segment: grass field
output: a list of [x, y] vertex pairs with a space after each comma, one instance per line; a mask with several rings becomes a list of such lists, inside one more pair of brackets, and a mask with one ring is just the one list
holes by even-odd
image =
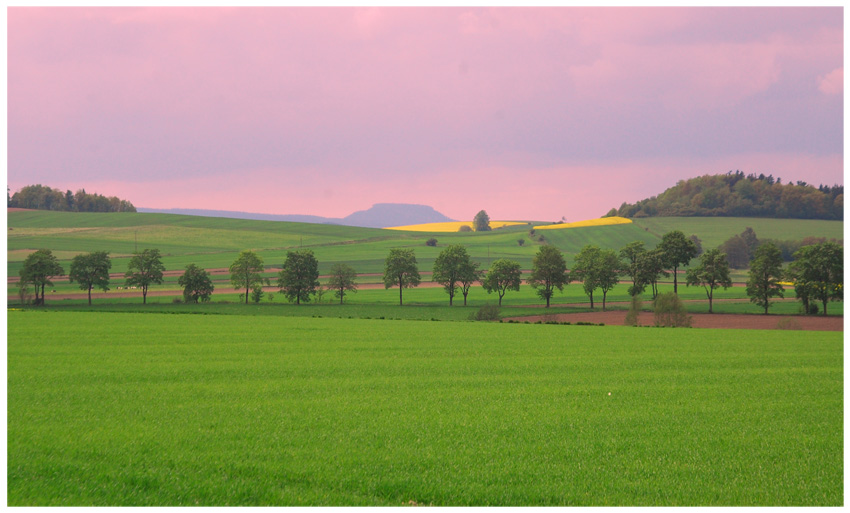
[[[35, 249], [50, 248], [68, 272], [69, 260], [76, 254], [99, 250], [109, 251], [113, 259], [112, 272], [123, 273], [135, 249], [160, 248], [166, 269], [183, 269], [190, 262], [204, 268], [227, 268], [244, 248], [254, 250], [263, 258], [267, 266], [281, 266], [288, 250], [304, 247], [313, 250], [320, 264], [320, 272], [326, 273], [335, 262], [349, 263], [358, 273], [381, 273], [390, 248], [415, 248], [420, 270], [430, 270], [437, 255], [449, 244], [464, 244], [473, 260], [487, 267], [495, 259], [504, 257], [518, 261], [524, 269], [530, 269], [532, 259], [541, 244], [540, 238], [564, 251], [568, 266], [576, 254], [586, 243], [618, 250], [632, 241], [641, 240], [652, 248], [668, 230], [677, 229], [700, 236], [706, 249], [713, 247], [750, 225], [761, 238], [800, 239], [809, 235], [843, 238], [843, 222], [820, 221], [730, 218], [652, 218], [619, 225], [540, 230], [531, 235], [527, 225], [503, 228], [489, 232], [441, 233], [386, 230], [330, 225], [215, 218], [166, 214], [128, 213], [109, 214], [31, 211], [8, 213], [7, 250], [7, 269], [9, 276], [17, 276], [24, 258]], [[438, 239], [437, 247], [427, 247], [424, 242], [433, 236]], [[519, 247], [518, 239], [526, 241]]]
[[683, 231], [686, 235], [695, 234], [700, 238], [705, 249], [717, 247], [729, 238], [744, 231], [746, 227], [752, 227], [759, 239], [800, 240], [810, 236], [843, 239], [843, 221], [833, 221], [790, 219], [720, 217], [715, 218], [697, 217], [654, 217], [634, 219], [635, 224], [660, 238], [663, 234], [675, 229]]
[[8, 311], [7, 486], [8, 505], [397, 505], [409, 504], [466, 505], [843, 505], [843, 346], [841, 333], [690, 330], [667, 329], [348, 319], [188, 315], [48, 311]]

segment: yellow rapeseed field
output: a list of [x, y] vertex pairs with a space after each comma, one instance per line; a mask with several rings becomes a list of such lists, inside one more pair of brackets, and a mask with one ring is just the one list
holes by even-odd
[[[441, 223], [431, 223], [392, 227], [388, 227], [384, 229], [425, 232], [458, 232], [461, 226], [467, 226], [472, 228], [472, 222], [443, 222]], [[501, 228], [501, 227], [528, 224], [523, 222], [503, 221], [490, 221], [490, 225], [492, 229]]]
[[558, 229], [584, 227], [613, 225], [633, 223], [631, 219], [615, 216], [611, 217], [599, 218], [574, 222], [539, 226], [534, 226], [534, 230]]

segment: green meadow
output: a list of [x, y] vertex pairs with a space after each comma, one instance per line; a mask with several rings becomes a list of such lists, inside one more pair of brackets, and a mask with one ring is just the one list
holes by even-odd
[[[216, 293], [211, 304], [174, 303], [182, 295], [175, 276], [150, 289], [166, 295], [117, 298], [123, 278], [113, 278], [110, 291], [89, 306], [85, 299], [56, 299], [80, 289], [60, 278], [46, 295], [47, 306], [7, 311], [7, 501], [10, 506], [107, 506], [390, 505], [480, 506], [843, 505], [843, 333], [828, 332], [686, 329], [478, 322], [469, 319], [481, 306], [498, 303], [498, 297], [474, 285], [466, 307], [459, 293], [452, 308], [442, 287], [404, 289], [404, 307], [398, 306], [398, 288], [370, 288], [347, 294], [343, 305], [327, 290], [321, 301], [295, 306], [271, 285], [259, 304], [242, 304], [237, 293]], [[514, 258], [527, 270], [542, 241], [564, 251], [568, 264], [585, 243], [616, 250], [637, 239], [653, 247], [669, 229], [698, 234], [708, 249], [751, 225], [762, 238], [842, 237], [840, 222], [719, 218], [652, 218], [625, 225], [537, 231], [522, 226], [483, 233], [432, 233], [159, 214], [92, 214], [57, 212], [10, 212], [7, 230], [9, 276], [16, 276], [28, 252], [49, 247], [67, 270], [75, 254], [104, 249], [113, 257], [112, 273], [123, 274], [135, 249], [159, 248], [167, 270], [181, 270], [190, 262], [208, 269], [227, 268], [242, 250], [251, 249], [263, 256], [272, 285], [289, 249], [312, 248], [324, 274], [338, 261], [355, 267], [360, 284], [378, 284], [390, 248], [414, 248], [425, 281], [437, 256], [449, 244], [463, 244], [484, 269], [498, 257]], [[589, 311], [589, 299], [575, 282], [556, 294], [548, 311], [528, 284], [504, 296], [502, 317]], [[744, 286], [714, 292], [718, 313], [762, 313], [746, 299]], [[679, 294], [692, 314], [706, 312], [705, 291], [680, 282]], [[626, 309], [628, 285], [619, 284], [608, 295], [609, 309]], [[772, 306], [777, 321], [800, 310], [793, 299]], [[217, 289], [231, 288], [227, 274], [212, 276]], [[843, 315], [843, 302], [829, 304], [830, 315]], [[18, 286], [10, 282], [7, 292], [14, 299]], [[433, 236], [438, 247], [424, 245]]]
[[[205, 268], [228, 268], [242, 250], [249, 249], [257, 252], [268, 266], [281, 266], [287, 251], [304, 247], [313, 250], [320, 264], [320, 272], [326, 273], [334, 263], [343, 262], [353, 266], [358, 273], [381, 273], [386, 256], [391, 248], [415, 248], [420, 270], [430, 271], [439, 252], [448, 244], [464, 244], [473, 259], [486, 267], [497, 258], [508, 258], [518, 261], [524, 269], [530, 269], [532, 259], [540, 245], [539, 237], [563, 251], [569, 264], [580, 249], [587, 243], [618, 250], [632, 241], [642, 240], [651, 248], [659, 242], [663, 233], [675, 229], [700, 236], [705, 248], [712, 248], [751, 225], [762, 238], [799, 239], [809, 236], [843, 238], [843, 223], [839, 221], [819, 221], [729, 218], [653, 218], [636, 220], [634, 224], [538, 231], [532, 237], [528, 226], [511, 227], [482, 233], [444, 233], [410, 232], [331, 225], [215, 218], [166, 214], [132, 213], [87, 213], [31, 211], [8, 213], [7, 268], [9, 276], [17, 276], [22, 262], [29, 252], [44, 247], [51, 249], [66, 267], [74, 255], [91, 251], [109, 251], [113, 259], [112, 273], [123, 273], [135, 249], [160, 248], [166, 269], [179, 270], [192, 263]], [[437, 247], [427, 247], [424, 242], [432, 236], [438, 240]], [[524, 245], [519, 247], [518, 239], [524, 239]]]
[[153, 313], [67, 312], [50, 309], [7, 312], [7, 505], [412, 505], [843, 505], [843, 334], [824, 332], [704, 330], [233, 315], [170, 315]]

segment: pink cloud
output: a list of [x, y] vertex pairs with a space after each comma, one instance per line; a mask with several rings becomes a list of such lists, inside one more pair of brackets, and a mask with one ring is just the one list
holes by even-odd
[[818, 77], [818, 89], [825, 94], [832, 95], [843, 93], [843, 66], [842, 68], [838, 68], [825, 75]]
[[[8, 13], [8, 170], [10, 186], [40, 183], [62, 188], [106, 186], [101, 193], [125, 196], [139, 206], [212, 208], [342, 216], [377, 202], [398, 201], [429, 204], [455, 218], [469, 218], [466, 208], [486, 208], [491, 216], [545, 219], [602, 215], [612, 206], [660, 192], [681, 176], [739, 169], [766, 173], [785, 166], [797, 180], [841, 182], [843, 168], [833, 161], [842, 151], [843, 31], [837, 9], [539, 8], [164, 8], [11, 8]], [[806, 179], [805, 161], [833, 173], [821, 179]], [[445, 183], [458, 183], [462, 192], [447, 193]], [[176, 193], [181, 190], [198, 190], [196, 198]], [[527, 184], [556, 183], [551, 189]]]

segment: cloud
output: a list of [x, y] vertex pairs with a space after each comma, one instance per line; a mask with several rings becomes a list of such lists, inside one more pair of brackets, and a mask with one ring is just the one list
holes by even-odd
[[[733, 159], [738, 155], [831, 155], [842, 152], [843, 29], [839, 9], [403, 8], [185, 8], [35, 9], [12, 7], [8, 13], [8, 182], [56, 186], [73, 178], [85, 183], [156, 183], [147, 196], [129, 198], [142, 207], [166, 201], [155, 193], [175, 178], [204, 184], [199, 200], [215, 197], [240, 209], [250, 206], [251, 187], [240, 188], [241, 194], [215, 194], [214, 187], [230, 189], [252, 170], [265, 170], [264, 212], [305, 212], [324, 198], [322, 191], [358, 191], [359, 204], [341, 204], [332, 215], [344, 215], [375, 202], [396, 200], [445, 206], [449, 215], [460, 217], [440, 182], [451, 178], [471, 186], [472, 198], [497, 197], [507, 206], [519, 175], [554, 181], [565, 175], [575, 182], [597, 181], [604, 172], [617, 181], [619, 164], [675, 159], [684, 163], [714, 160], [750, 172]], [[631, 163], [632, 169], [646, 169], [647, 195], [667, 186], [668, 176]], [[576, 186], [554, 194], [551, 201], [591, 192]], [[567, 212], [553, 211], [538, 201], [539, 217], [556, 219]], [[275, 180], [303, 172], [311, 179], [302, 184]], [[498, 170], [500, 181], [487, 182], [486, 169]], [[725, 165], [704, 167], [704, 172], [725, 172]], [[519, 215], [531, 208], [524, 204], [508, 215]], [[683, 164], [682, 174], [696, 168]]]
[[829, 95], [843, 94], [843, 67], [835, 69], [829, 73], [818, 77], [818, 89], [823, 93]]

